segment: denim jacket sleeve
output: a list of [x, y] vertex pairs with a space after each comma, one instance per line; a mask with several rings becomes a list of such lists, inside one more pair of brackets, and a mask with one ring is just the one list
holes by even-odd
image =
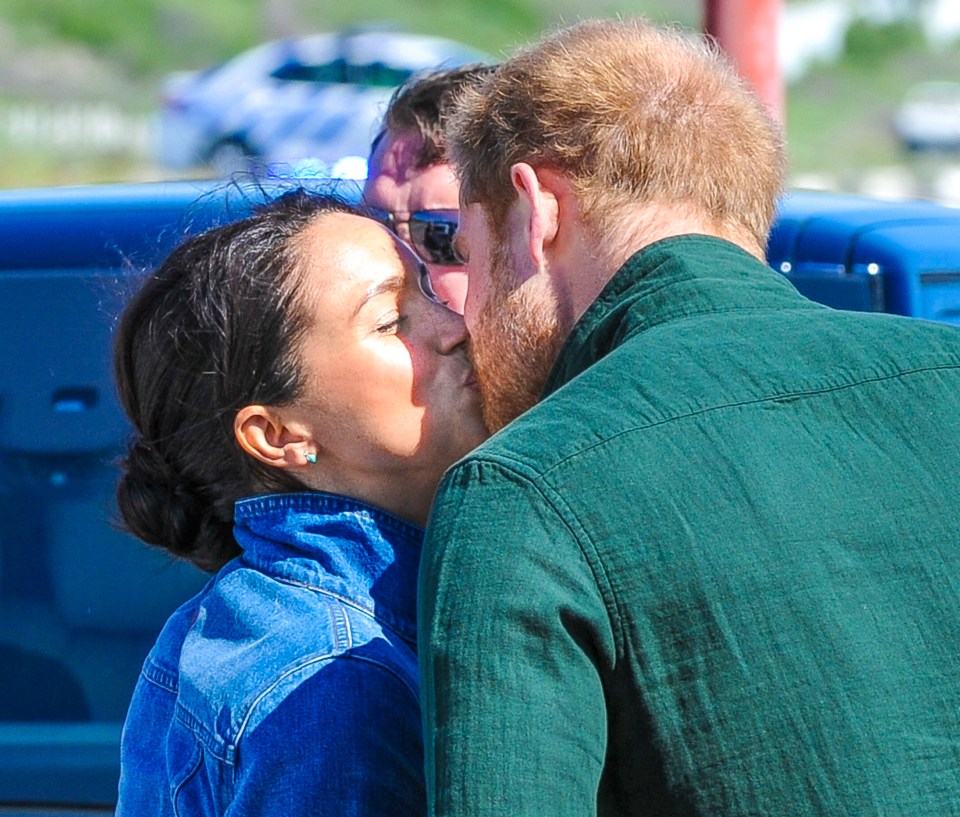
[[496, 463], [473, 458], [449, 471], [435, 503], [424, 551], [420, 589], [421, 679], [424, 710], [427, 787], [432, 815], [510, 815], [514, 817], [569, 817], [594, 814], [606, 746], [607, 716], [600, 676], [612, 664], [613, 640], [606, 608], [571, 524], [528, 475]]
[[328, 814], [344, 817], [422, 817], [426, 809], [423, 783], [421, 723], [416, 692], [376, 655], [361, 648], [336, 658], [295, 690], [244, 738], [239, 747], [235, 792], [229, 813], [293, 817]]

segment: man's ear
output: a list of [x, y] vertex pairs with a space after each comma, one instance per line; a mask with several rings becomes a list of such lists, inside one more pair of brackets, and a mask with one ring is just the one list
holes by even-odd
[[542, 266], [546, 252], [555, 240], [559, 227], [559, 210], [557, 192], [553, 188], [551, 174], [540, 173], [528, 163], [515, 163], [510, 170], [512, 183], [518, 196], [519, 211], [518, 216], [526, 222], [524, 226], [527, 233], [528, 249], [531, 258], [538, 267]]
[[285, 469], [303, 467], [310, 463], [310, 457], [316, 458], [316, 447], [306, 432], [295, 423], [287, 422], [280, 411], [272, 407], [256, 404], [241, 408], [235, 416], [234, 429], [235, 437], [244, 451], [269, 466]]

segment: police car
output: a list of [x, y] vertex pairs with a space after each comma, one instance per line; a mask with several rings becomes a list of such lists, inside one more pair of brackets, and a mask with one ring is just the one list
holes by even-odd
[[457, 42], [437, 37], [381, 30], [362, 30], [342, 33], [323, 33], [265, 43], [221, 64], [200, 72], [179, 72], [168, 77], [163, 85], [156, 140], [158, 162], [167, 169], [182, 170], [209, 163], [219, 175], [277, 165], [310, 163], [322, 173], [345, 157], [365, 157], [374, 131], [393, 90], [417, 70], [489, 61], [488, 55]]

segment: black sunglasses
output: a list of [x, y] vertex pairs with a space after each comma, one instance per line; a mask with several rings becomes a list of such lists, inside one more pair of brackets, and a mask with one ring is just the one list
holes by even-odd
[[449, 209], [422, 210], [411, 213], [409, 219], [399, 220], [389, 211], [374, 207], [366, 207], [366, 212], [396, 234], [399, 224], [408, 223], [413, 248], [422, 260], [427, 263], [443, 265], [463, 265], [464, 261], [457, 252], [453, 243], [459, 221], [459, 210]]

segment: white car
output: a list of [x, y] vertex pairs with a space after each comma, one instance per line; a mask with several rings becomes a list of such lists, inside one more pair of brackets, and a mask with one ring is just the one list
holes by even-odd
[[895, 116], [894, 125], [897, 135], [904, 147], [911, 151], [928, 150], [960, 150], [960, 83], [941, 81], [935, 82], [931, 81], [918, 84], [909, 89]]
[[372, 137], [393, 90], [412, 74], [420, 70], [489, 61], [489, 56], [466, 45], [442, 38], [390, 31], [364, 30], [352, 33], [325, 33], [265, 43], [205, 71], [173, 73], [164, 83], [156, 140], [157, 160], [165, 167], [181, 170], [209, 163], [220, 175], [272, 164], [295, 164], [306, 160], [314, 167], [331, 167], [346, 156], [366, 157]]

